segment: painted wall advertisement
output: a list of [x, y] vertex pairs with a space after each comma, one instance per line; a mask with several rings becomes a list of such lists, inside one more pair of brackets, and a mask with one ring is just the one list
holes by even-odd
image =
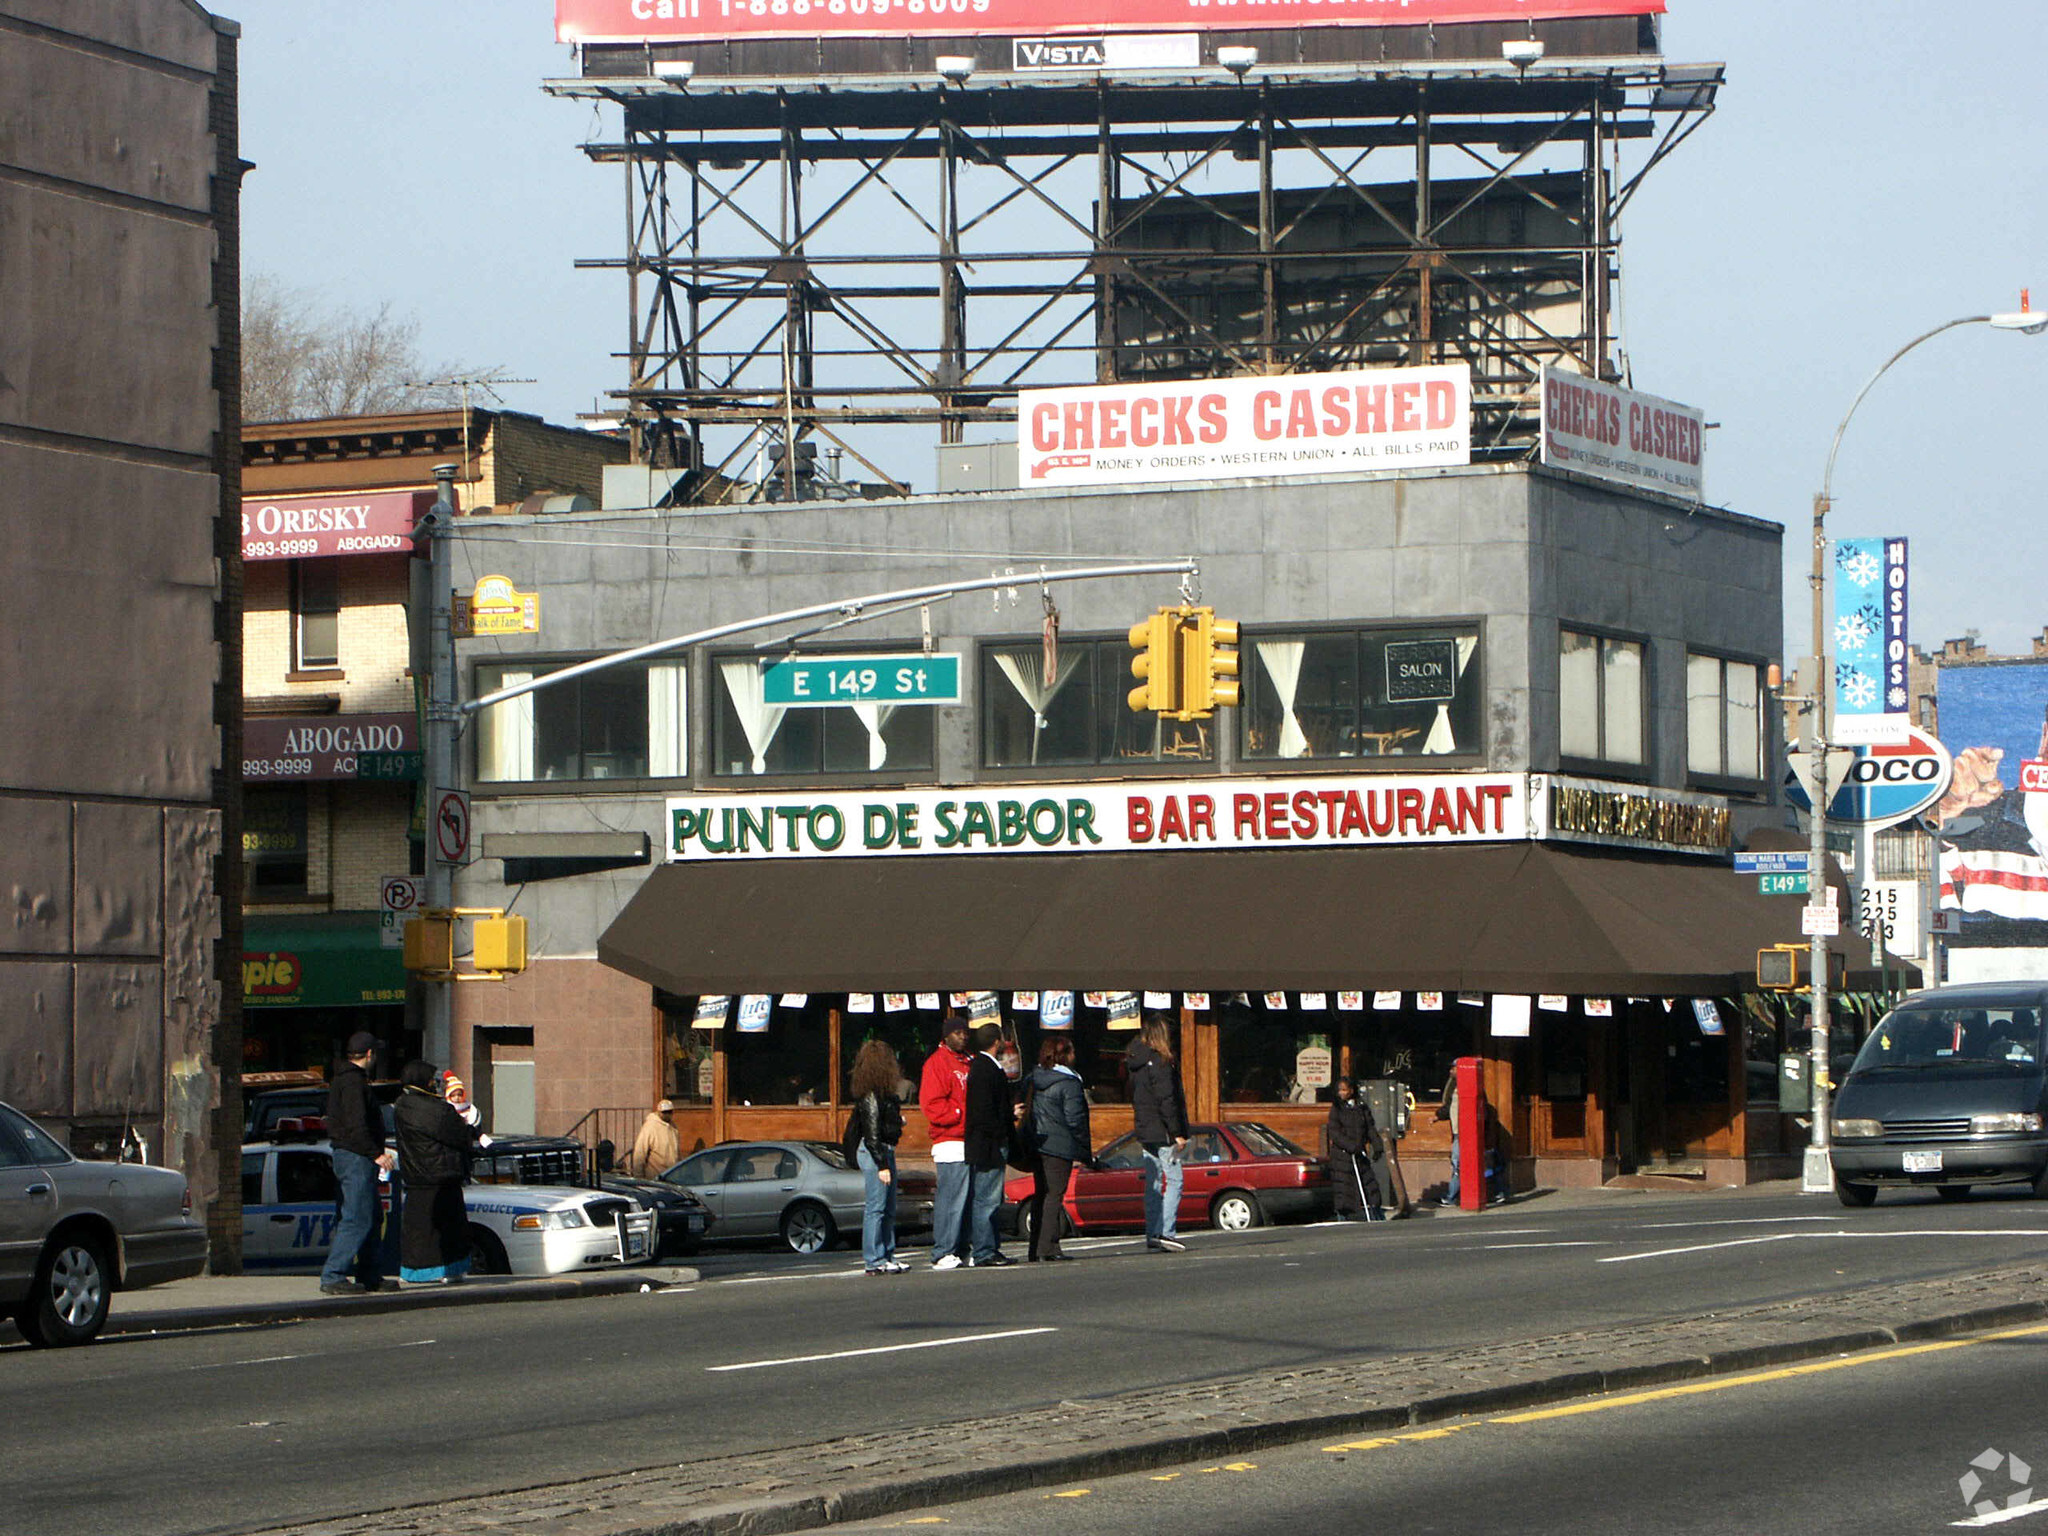
[[1450, 466], [1470, 463], [1471, 374], [1465, 364], [1323, 373], [1020, 391], [1018, 472], [1021, 486], [1105, 485]]
[[1699, 503], [1704, 501], [1703, 456], [1704, 411], [1546, 365], [1542, 371], [1540, 444], [1542, 463], [1617, 483]]
[[1952, 784], [1931, 815], [1939, 825], [1940, 907], [1962, 913], [1960, 931], [1951, 941], [1951, 974], [1956, 978], [1954, 948], [1991, 947], [2035, 951], [2035, 958], [2016, 971], [2009, 967], [2000, 974], [2048, 975], [2048, 662], [2029, 661], [1942, 668], [1939, 681], [1939, 733], [1955, 759]]
[[1905, 742], [1911, 721], [1907, 540], [1900, 538], [1839, 539], [1835, 545], [1833, 652], [1833, 741], [1852, 745]]
[[780, 36], [956, 36], [1227, 28], [1233, 30], [1342, 25], [1393, 26], [1663, 13], [1665, 0], [1264, 0], [1243, 8], [1227, 0], [556, 0], [556, 37], [563, 43], [600, 43]]

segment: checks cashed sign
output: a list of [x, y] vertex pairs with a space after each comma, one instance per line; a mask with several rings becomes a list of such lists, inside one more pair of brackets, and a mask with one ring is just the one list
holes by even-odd
[[1541, 461], [1545, 464], [1695, 502], [1704, 501], [1703, 452], [1704, 413], [1692, 408], [1546, 365], [1541, 380]]
[[1453, 365], [1020, 391], [1018, 478], [1022, 486], [1106, 485], [1464, 465], [1470, 461], [1471, 384], [1467, 365]]

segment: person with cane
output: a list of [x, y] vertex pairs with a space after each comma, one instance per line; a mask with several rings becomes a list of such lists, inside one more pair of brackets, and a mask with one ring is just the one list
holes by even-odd
[[1340, 1077], [1335, 1084], [1336, 1093], [1326, 1124], [1326, 1150], [1332, 1164], [1334, 1206], [1339, 1219], [1367, 1221], [1384, 1219], [1381, 1193], [1369, 1159], [1384, 1156], [1384, 1143], [1367, 1102], [1356, 1093], [1356, 1084], [1351, 1077]]

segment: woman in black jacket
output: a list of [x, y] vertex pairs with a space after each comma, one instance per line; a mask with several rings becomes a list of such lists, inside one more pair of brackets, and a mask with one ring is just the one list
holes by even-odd
[[1075, 1053], [1072, 1039], [1063, 1034], [1048, 1034], [1041, 1045], [1039, 1066], [1030, 1079], [1031, 1117], [1028, 1129], [1034, 1153], [1034, 1187], [1030, 1205], [1032, 1233], [1029, 1261], [1061, 1261], [1067, 1257], [1059, 1249], [1065, 1219], [1064, 1198], [1074, 1165], [1093, 1163], [1089, 1108], [1082, 1082], [1072, 1065]]
[[413, 1061], [401, 1072], [402, 1091], [394, 1111], [399, 1168], [406, 1193], [402, 1221], [400, 1278], [408, 1283], [452, 1283], [460, 1280], [471, 1266], [463, 1192], [467, 1152], [480, 1141], [479, 1133], [433, 1087], [437, 1071], [429, 1062]]
[[1171, 1031], [1165, 1020], [1155, 1016], [1144, 1021], [1141, 1038], [1126, 1053], [1126, 1067], [1132, 1094], [1135, 1134], [1144, 1148], [1145, 1168], [1144, 1207], [1148, 1250], [1180, 1253], [1186, 1246], [1177, 1238], [1177, 1217], [1183, 1182], [1181, 1154], [1186, 1142], [1188, 1127], [1183, 1090], [1175, 1062]]
[[895, 1051], [885, 1041], [870, 1039], [860, 1048], [852, 1070], [850, 1084], [853, 1101], [845, 1140], [864, 1176], [863, 1255], [867, 1274], [901, 1274], [909, 1267], [895, 1259], [897, 1191], [895, 1181], [895, 1149], [904, 1129], [897, 1087], [903, 1076]]

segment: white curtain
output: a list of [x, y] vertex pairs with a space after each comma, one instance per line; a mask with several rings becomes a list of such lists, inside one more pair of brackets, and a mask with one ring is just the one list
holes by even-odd
[[1078, 669], [1083, 653], [1083, 647], [1071, 647], [1061, 651], [1055, 678], [1050, 688], [1044, 687], [1042, 653], [1037, 649], [998, 652], [995, 659], [1000, 670], [1031, 709], [1034, 717], [1031, 756], [1032, 765], [1037, 763], [1040, 736], [1045, 724], [1045, 710]]
[[1306, 643], [1300, 640], [1261, 640], [1255, 643], [1258, 654], [1272, 682], [1282, 715], [1282, 722], [1276, 755], [1282, 759], [1308, 755], [1309, 743], [1294, 712], [1294, 706]]
[[[1436, 718], [1422, 748], [1423, 754], [1449, 754], [1459, 750], [1450, 720], [1448, 702], [1440, 702], [1437, 707]], [[1478, 636], [1458, 636], [1457, 643], [1457, 676], [1461, 684], [1478, 642]]]
[[653, 665], [647, 673], [648, 708], [649, 775], [658, 778], [677, 778], [685, 776], [687, 769], [686, 731], [686, 667], [679, 665]]
[[869, 703], [862, 703], [850, 706], [866, 727], [869, 734], [868, 768], [871, 772], [885, 767], [887, 747], [882, 732], [900, 706]]
[[750, 659], [731, 659], [720, 662], [720, 671], [752, 753], [751, 773], [765, 773], [766, 752], [786, 713], [785, 708], [765, 704], [763, 678], [758, 664]]
[[[528, 781], [534, 777], [535, 741], [535, 696], [531, 693], [492, 706], [481, 712], [478, 722], [478, 775], [482, 781]], [[499, 674], [487, 692], [530, 682], [535, 674], [530, 671], [506, 671]]]

